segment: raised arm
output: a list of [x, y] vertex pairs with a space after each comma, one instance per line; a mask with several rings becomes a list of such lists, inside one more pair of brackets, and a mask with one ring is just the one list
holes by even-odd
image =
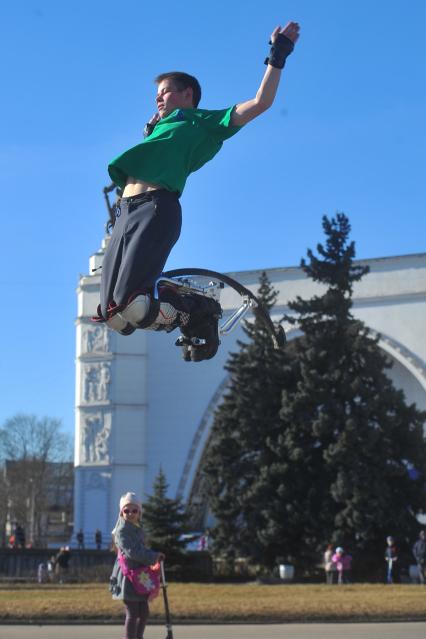
[[236, 105], [231, 117], [231, 124], [241, 126], [247, 123], [265, 111], [273, 104], [281, 77], [281, 73], [285, 62], [285, 58], [292, 52], [294, 45], [298, 38], [300, 29], [298, 23], [293, 22], [289, 22], [284, 28], [276, 27], [271, 36], [272, 47], [265, 73], [259, 88], [254, 98]]

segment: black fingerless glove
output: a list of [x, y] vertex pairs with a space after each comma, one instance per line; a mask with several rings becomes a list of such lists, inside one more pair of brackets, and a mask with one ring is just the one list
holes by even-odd
[[294, 48], [294, 43], [287, 37], [280, 32], [276, 37], [275, 42], [269, 44], [272, 44], [269, 57], [265, 58], [265, 64], [268, 65], [268, 64], [276, 68], [282, 69], [284, 67], [286, 59], [292, 52]]

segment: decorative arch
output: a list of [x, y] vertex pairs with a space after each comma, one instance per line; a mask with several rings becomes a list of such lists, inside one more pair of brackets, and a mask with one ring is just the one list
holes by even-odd
[[[182, 497], [186, 492], [189, 511], [194, 528], [199, 529], [203, 527], [208, 509], [207, 504], [206, 486], [202, 471], [204, 457], [209, 447], [210, 442], [211, 428], [215, 410], [219, 403], [229, 383], [229, 375], [227, 375], [216, 390], [205, 411], [192, 441], [178, 489], [178, 496]], [[426, 394], [426, 364], [409, 349], [395, 339], [385, 334], [369, 328], [371, 336], [379, 338], [378, 343], [379, 348], [389, 354], [394, 360], [399, 362], [418, 382]], [[288, 342], [303, 335], [298, 327], [292, 327], [286, 332]]]
[[394, 359], [410, 372], [412, 376], [416, 379], [426, 394], [426, 364], [414, 353], [400, 342], [393, 338], [381, 332], [370, 329], [371, 334], [379, 338], [378, 344], [381, 349], [389, 354]]
[[187, 455], [182, 475], [177, 488], [177, 498], [183, 498], [185, 494], [188, 490], [187, 485], [191, 474], [195, 475], [195, 471], [191, 473], [198, 459], [198, 466], [209, 433], [215, 410], [224, 393], [229, 381], [229, 375], [227, 375], [219, 385], [217, 389], [204, 412], [193, 438]]
[[[219, 385], [202, 416], [191, 443], [186, 459], [184, 467], [178, 486], [176, 494], [177, 498], [184, 498], [186, 494], [193, 494], [193, 487], [197, 477], [197, 470], [200, 464], [208, 439], [215, 410], [219, 403], [229, 383], [229, 375], [226, 376]], [[285, 328], [287, 341], [297, 338], [302, 334], [299, 328], [288, 325]], [[190, 487], [188, 486], [191, 476], [193, 477]]]

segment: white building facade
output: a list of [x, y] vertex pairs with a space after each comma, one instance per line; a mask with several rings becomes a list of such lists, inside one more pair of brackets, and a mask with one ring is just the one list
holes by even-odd
[[[198, 363], [184, 362], [179, 349], [174, 346], [178, 331], [170, 334], [139, 330], [127, 337], [112, 332], [104, 325], [91, 322], [99, 300], [100, 276], [95, 272], [80, 279], [78, 290], [78, 311], [76, 323], [77, 357], [76, 361], [75, 498], [75, 530], [82, 529], [89, 534], [99, 528], [107, 539], [116, 520], [119, 498], [122, 493], [132, 490], [144, 497], [151, 492], [153, 482], [161, 466], [166, 475], [171, 496], [180, 496], [202, 514], [205, 506], [197, 472], [210, 430], [214, 411], [227, 385], [227, 374], [224, 368], [229, 353], [238, 349], [236, 341], [244, 337], [240, 326], [224, 340], [214, 360]], [[389, 374], [397, 387], [404, 389], [408, 403], [415, 402], [420, 409], [426, 409], [426, 253], [361, 261], [370, 267], [370, 273], [354, 286], [353, 314], [367, 325], [372, 332], [380, 335], [379, 345], [394, 363]], [[288, 310], [288, 302], [298, 295], [307, 300], [322, 289], [307, 278], [301, 268], [268, 268], [267, 274], [278, 294], [273, 320], [279, 320]], [[261, 271], [245, 271], [229, 275], [256, 292]], [[224, 289], [221, 300], [225, 318], [239, 303], [239, 298], [232, 290]], [[90, 258], [90, 273], [102, 264], [104, 246]], [[298, 334], [294, 329], [286, 334], [290, 340]]]

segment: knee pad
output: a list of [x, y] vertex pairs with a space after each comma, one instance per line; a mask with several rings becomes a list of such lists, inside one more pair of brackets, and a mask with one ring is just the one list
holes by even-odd
[[114, 315], [106, 321], [107, 326], [113, 330], [123, 335], [128, 335], [132, 334], [136, 329], [128, 322], [118, 313]]
[[142, 322], [148, 314], [150, 307], [150, 296], [142, 294], [134, 298], [126, 307], [121, 313], [121, 315], [125, 321], [131, 324], [134, 328], [138, 328]]

